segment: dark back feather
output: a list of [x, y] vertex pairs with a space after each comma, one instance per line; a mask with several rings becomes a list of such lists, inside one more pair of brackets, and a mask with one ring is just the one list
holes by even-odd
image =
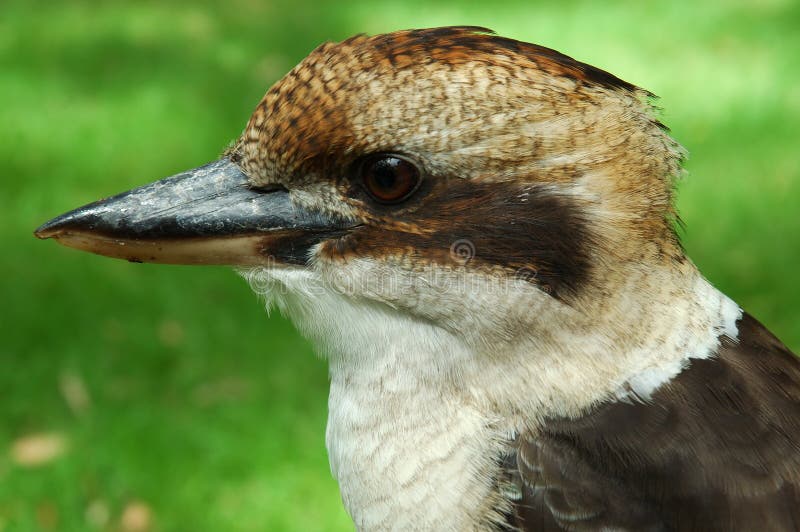
[[758, 321], [746, 314], [739, 320], [739, 341], [724, 338], [717, 357], [692, 360], [691, 365], [653, 395], [651, 402], [608, 402], [581, 419], [552, 419], [538, 435], [521, 435], [511, 468], [521, 483], [522, 494], [511, 523], [524, 530], [596, 530], [607, 528], [630, 530], [723, 531], [800, 531], [800, 361]]

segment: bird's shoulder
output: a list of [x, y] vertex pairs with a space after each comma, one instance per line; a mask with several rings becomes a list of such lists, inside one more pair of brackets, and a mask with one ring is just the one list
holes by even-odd
[[538, 431], [519, 435], [505, 468], [522, 491], [509, 524], [527, 530], [800, 530], [800, 362], [774, 335], [747, 313], [738, 322], [738, 339], [723, 338], [716, 356], [695, 360], [674, 379], [657, 390], [649, 401], [605, 402], [580, 419], [550, 419]]

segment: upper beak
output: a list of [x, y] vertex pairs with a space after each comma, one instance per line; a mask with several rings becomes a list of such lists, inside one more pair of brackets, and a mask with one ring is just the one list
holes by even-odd
[[338, 219], [293, 205], [286, 189], [262, 190], [252, 188], [238, 166], [226, 157], [214, 162], [79, 208], [48, 221], [35, 231], [37, 238], [53, 238], [67, 246], [111, 257], [133, 261], [177, 264], [262, 265], [274, 260], [285, 263], [305, 264], [311, 247], [326, 238], [341, 235], [356, 224], [353, 220]]

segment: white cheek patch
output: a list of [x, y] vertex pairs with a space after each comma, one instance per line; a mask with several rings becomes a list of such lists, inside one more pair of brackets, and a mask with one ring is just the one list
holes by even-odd
[[660, 348], [667, 352], [674, 352], [677, 356], [660, 360], [642, 369], [628, 379], [625, 386], [617, 391], [617, 399], [625, 401], [650, 401], [654, 392], [674, 378], [691, 365], [692, 359], [706, 359], [717, 355], [722, 337], [737, 341], [738, 335], [737, 321], [742, 317], [742, 310], [736, 303], [715, 288], [706, 280], [700, 277], [695, 284], [695, 315], [693, 320], [685, 322], [680, 314], [686, 311], [680, 306], [674, 307], [674, 315], [661, 317], [668, 322], [674, 324], [663, 341], [663, 345], [650, 348]]

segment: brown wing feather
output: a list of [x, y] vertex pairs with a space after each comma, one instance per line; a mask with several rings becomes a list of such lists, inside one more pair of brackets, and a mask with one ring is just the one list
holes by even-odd
[[552, 419], [537, 435], [521, 435], [510, 468], [523, 490], [510, 523], [524, 530], [597, 530], [605, 527], [624, 530], [771, 531], [800, 531], [800, 361], [760, 323], [745, 313], [739, 324], [739, 341], [724, 339], [717, 357], [695, 361], [668, 385], [662, 386], [648, 403], [605, 403], [581, 419]]

